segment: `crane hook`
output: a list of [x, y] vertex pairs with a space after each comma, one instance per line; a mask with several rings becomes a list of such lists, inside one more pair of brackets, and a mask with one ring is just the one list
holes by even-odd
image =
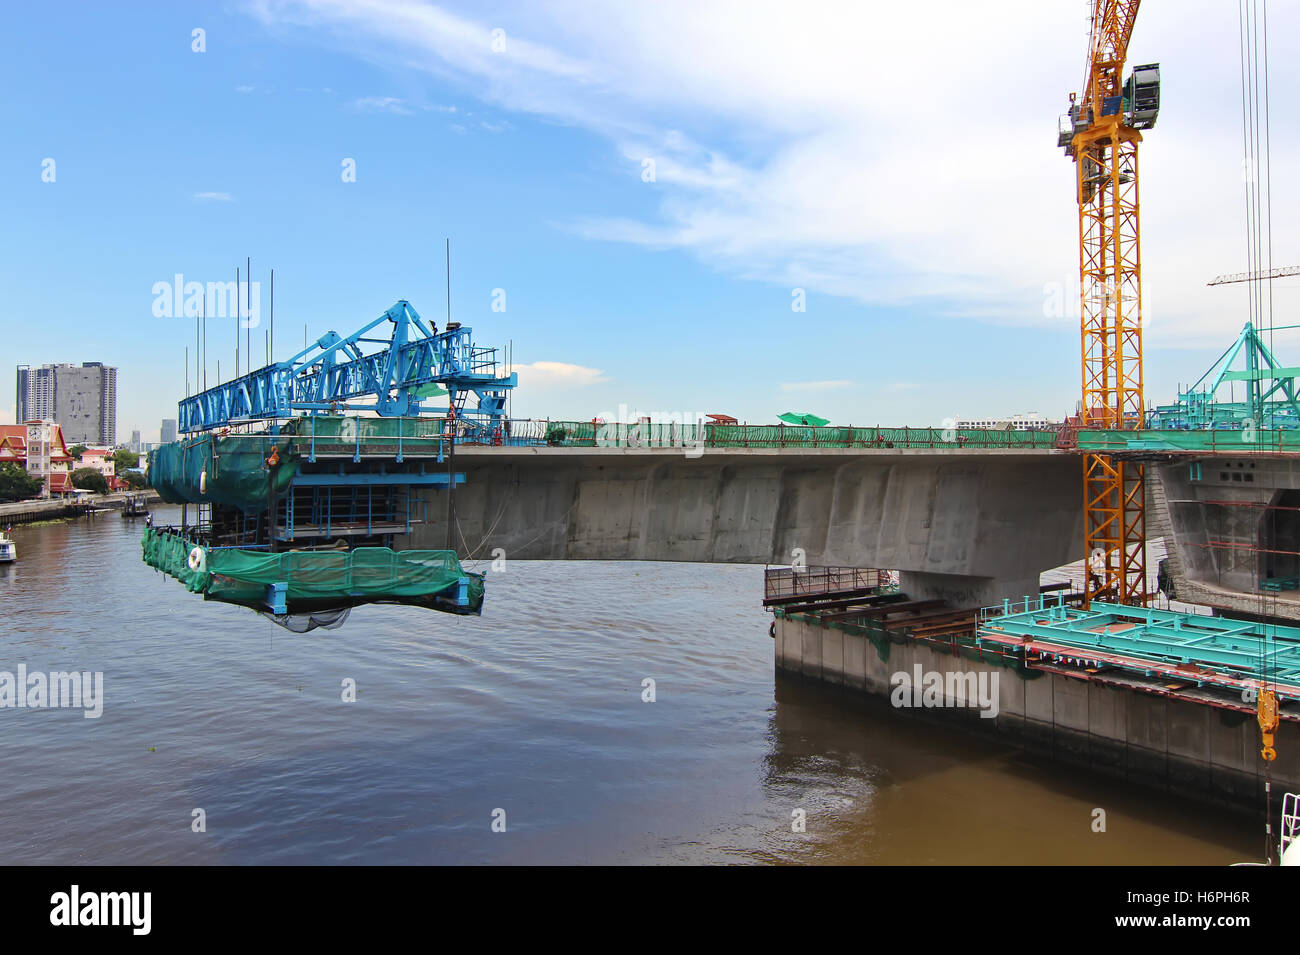
[[1274, 747], [1274, 735], [1279, 723], [1277, 701], [1274, 692], [1261, 684], [1257, 705], [1257, 720], [1261, 730], [1262, 742], [1261, 756], [1267, 762], [1272, 762], [1276, 757], [1276, 751]]

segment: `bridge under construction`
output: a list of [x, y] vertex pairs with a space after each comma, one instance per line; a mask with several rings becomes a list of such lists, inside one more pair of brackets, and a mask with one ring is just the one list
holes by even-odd
[[[1046, 750], [1175, 787], [1191, 780], [1232, 799], [1273, 778], [1300, 787], [1300, 620], [1300, 368], [1277, 359], [1272, 334], [1270, 282], [1287, 275], [1253, 239], [1249, 271], [1210, 284], [1247, 283], [1251, 316], [1217, 362], [1169, 404], [1148, 407], [1143, 383], [1138, 146], [1160, 115], [1160, 65], [1124, 67], [1139, 0], [1095, 0], [1084, 82], [1060, 122], [1057, 143], [1075, 164], [1081, 299], [1081, 401], [1060, 427], [1020, 430], [742, 423], [719, 415], [707, 421], [629, 422], [512, 419], [507, 410], [517, 379], [498, 350], [476, 345], [471, 329], [449, 319], [441, 331], [403, 299], [351, 334], [329, 332], [294, 355], [184, 397], [177, 410], [183, 439], [150, 454], [149, 479], [165, 500], [182, 506], [180, 525], [146, 531], [143, 558], [207, 598], [241, 604], [286, 623], [370, 602], [400, 602], [463, 615], [482, 612], [485, 577], [461, 565], [476, 558], [719, 561], [783, 565], [793, 593], [769, 596], [778, 668], [878, 695], [887, 690], [890, 653], [941, 671], [968, 664], [1007, 672], [998, 723]], [[877, 575], [870, 585], [808, 585], [818, 565]], [[1046, 582], [1042, 575], [1074, 561], [1079, 572], [1071, 582]], [[1260, 208], [1259, 177], [1247, 177], [1248, 208]], [[1259, 104], [1247, 101], [1245, 122], [1258, 135]]]

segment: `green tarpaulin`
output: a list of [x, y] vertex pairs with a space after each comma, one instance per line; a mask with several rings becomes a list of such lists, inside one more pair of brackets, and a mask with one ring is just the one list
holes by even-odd
[[[483, 576], [465, 571], [453, 550], [414, 550], [394, 551], [385, 547], [361, 547], [348, 551], [289, 551], [277, 553], [241, 548], [209, 548], [165, 529], [146, 528], [142, 541], [142, 558], [147, 564], [180, 580], [191, 591], [209, 598], [265, 610], [268, 585], [284, 582], [287, 612], [294, 613], [380, 601], [410, 603], [461, 614], [480, 613], [484, 594]], [[462, 580], [466, 581], [468, 605], [455, 606], [456, 595]]]
[[256, 435], [218, 437], [205, 435], [201, 437], [166, 444], [149, 453], [148, 482], [168, 504], [216, 503], [234, 507], [246, 512], [262, 510], [268, 506], [271, 470], [265, 464], [273, 446], [279, 448], [280, 464], [275, 472], [274, 483], [276, 494], [284, 493], [297, 471], [298, 458], [289, 448], [287, 440], [277, 440], [274, 436]]

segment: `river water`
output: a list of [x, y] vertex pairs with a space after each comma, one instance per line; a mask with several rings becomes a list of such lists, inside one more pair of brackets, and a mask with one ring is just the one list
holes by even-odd
[[[1033, 760], [992, 741], [952, 733], [774, 673], [760, 567], [612, 562], [514, 562], [489, 575], [483, 618], [461, 618], [407, 607], [359, 607], [340, 630], [293, 634], [242, 608], [205, 601], [140, 562], [140, 523], [112, 515], [14, 529], [20, 562], [0, 568], [0, 670], [103, 672], [103, 715], [88, 720], [79, 709], [0, 708], [0, 841], [9, 863], [876, 863], [1221, 864], [1260, 857], [1263, 823]], [[1093, 832], [1093, 809], [1105, 809], [1106, 832]], [[355, 680], [356, 702], [343, 702], [343, 681]], [[655, 701], [642, 701], [645, 679], [654, 679]], [[159, 523], [179, 522], [169, 508], [156, 509]], [[202, 809], [207, 831], [193, 832], [196, 809]], [[801, 809], [807, 831], [791, 831]]]

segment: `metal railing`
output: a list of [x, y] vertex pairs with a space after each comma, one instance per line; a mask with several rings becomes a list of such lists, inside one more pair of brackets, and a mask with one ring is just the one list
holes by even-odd
[[1300, 453], [1300, 429], [1269, 429], [1216, 428], [1203, 430], [1185, 429], [1152, 429], [1141, 431], [1118, 431], [1082, 430], [1078, 433], [1077, 447], [1085, 451], [1108, 452], [1162, 452], [1246, 454], [1255, 453]]
[[[1057, 430], [1022, 430], [856, 427], [726, 424], [679, 422], [638, 423], [547, 419], [492, 419], [466, 413], [456, 419], [457, 444], [520, 447], [597, 447], [702, 449], [707, 448], [794, 449], [931, 449], [935, 450], [1050, 449], [1058, 445]], [[451, 436], [444, 417], [365, 417], [346, 415], [306, 415], [297, 418], [259, 421], [256, 426], [280, 425], [280, 435], [247, 435], [253, 428], [232, 428], [229, 433], [263, 437], [266, 441], [292, 441], [312, 457], [328, 446], [334, 454], [344, 445], [358, 457], [370, 450], [420, 448], [437, 446]], [[200, 434], [198, 440], [225, 434], [225, 430]]]
[[850, 567], [820, 566], [806, 568], [784, 567], [769, 567], [765, 569], [765, 584], [764, 599], [809, 595], [813, 596], [850, 590], [862, 590], [872, 588], [888, 587], [896, 582], [891, 572], [886, 570]]
[[1050, 449], [1056, 446], [1057, 430], [1037, 430], [1029, 431], [978, 429], [852, 427], [685, 423], [677, 422], [641, 423], [560, 420], [510, 419], [504, 426], [502, 444], [515, 445], [534, 443], [560, 447], [699, 448], [930, 449]]

